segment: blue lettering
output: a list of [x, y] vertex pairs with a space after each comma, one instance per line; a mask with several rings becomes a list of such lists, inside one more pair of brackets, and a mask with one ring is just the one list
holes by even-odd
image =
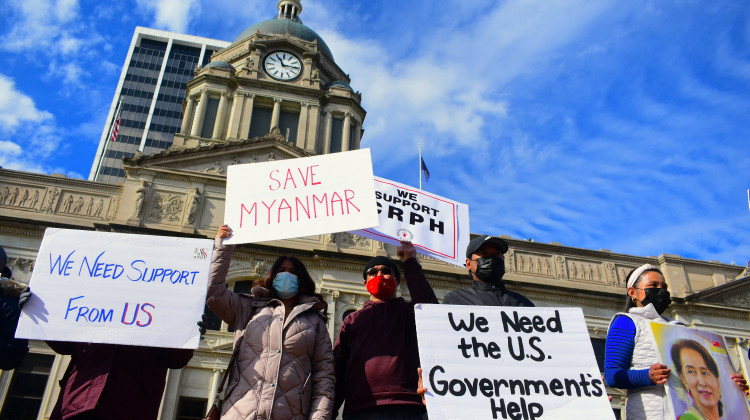
[[59, 255], [54, 263], [53, 263], [51, 254], [49, 255], [50, 259], [50, 274], [53, 274], [54, 270], [57, 269], [59, 275], [69, 276], [69, 271], [74, 261], [70, 260], [71, 257], [75, 251], [74, 250], [67, 256], [63, 264], [61, 260], [61, 255]]
[[146, 271], [142, 272], [138, 267], [135, 266], [136, 263], [141, 263], [145, 264], [145, 261], [141, 260], [136, 260], [131, 263], [131, 267], [138, 273], [137, 277], [133, 278], [129, 275], [128, 274], [127, 278], [132, 281], [136, 281], [144, 279], [146, 274], [147, 268], [143, 269]]
[[149, 303], [145, 303], [141, 305], [141, 311], [147, 314], [148, 316], [148, 322], [142, 325], [140, 321], [135, 322], [140, 327], [145, 327], [151, 324], [152, 320], [152, 316], [150, 312], [146, 311], [145, 307], [149, 306], [155, 309], [155, 306]]
[[85, 296], [80, 296], [73, 298], [69, 299], [68, 308], [67, 306], [66, 314], [64, 319], [67, 319], [69, 312], [73, 311], [74, 310], [79, 308], [77, 307], [71, 307], [71, 303], [75, 300], [83, 298]]
[[133, 318], [130, 322], [126, 322], [125, 320], [128, 310], [129, 303], [126, 302], [125, 305], [123, 312], [123, 315], [120, 322], [126, 325], [132, 325], [136, 320], [138, 310], [140, 306], [140, 304], [137, 305], [134, 312], [133, 317]]
[[84, 264], [85, 264], [88, 269], [90, 278], [91, 277], [95, 277], [94, 273], [99, 260], [101, 257], [106, 251], [103, 251], [103, 252], [99, 254], [94, 262], [93, 268], [92, 266], [88, 264], [88, 261], [86, 257], [83, 258], [83, 261], [79, 270], [79, 275], [80, 277]]
[[94, 273], [92, 277], [98, 277], [102, 275], [103, 268], [105, 265], [105, 263], [103, 262], [99, 263], [97, 262], [94, 268]]

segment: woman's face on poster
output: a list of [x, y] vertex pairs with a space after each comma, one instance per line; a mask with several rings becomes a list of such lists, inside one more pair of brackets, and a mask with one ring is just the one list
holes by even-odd
[[718, 378], [712, 373], [702, 355], [696, 350], [689, 348], [684, 348], [681, 350], [682, 372], [681, 378], [690, 392], [697, 408], [705, 408], [709, 409], [717, 406], [720, 399], [720, 387]]

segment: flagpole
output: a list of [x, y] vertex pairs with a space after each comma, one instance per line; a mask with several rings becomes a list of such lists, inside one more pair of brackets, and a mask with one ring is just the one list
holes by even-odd
[[419, 163], [418, 161], [419, 167], [419, 189], [422, 190], [422, 166], [421, 147], [421, 141], [419, 144]]
[[118, 104], [115, 111], [113, 120], [110, 123], [107, 137], [105, 141], [105, 145], [102, 151], [102, 153], [98, 162], [96, 171], [94, 177], [94, 181], [96, 178], [99, 174], [103, 160], [104, 159], [109, 148], [109, 144], [112, 140], [111, 138], [114, 127], [114, 124], [118, 117], [121, 110], [122, 105], [124, 96], [121, 96], [119, 99]]

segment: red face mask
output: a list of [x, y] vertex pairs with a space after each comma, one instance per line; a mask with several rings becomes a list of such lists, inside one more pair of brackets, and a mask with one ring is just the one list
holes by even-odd
[[396, 290], [397, 286], [395, 278], [391, 277], [387, 278], [382, 276], [376, 276], [369, 279], [366, 283], [366, 285], [368, 292], [377, 298], [381, 299], [385, 299], [390, 297]]

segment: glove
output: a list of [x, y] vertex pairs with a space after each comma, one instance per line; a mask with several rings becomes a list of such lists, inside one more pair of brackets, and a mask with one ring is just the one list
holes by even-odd
[[24, 304], [31, 296], [31, 292], [29, 287], [27, 287], [20, 293], [19, 297], [18, 306], [20, 310]]
[[197, 322], [198, 328], [199, 326], [200, 340], [204, 339], [204, 335], [205, 335], [207, 330], [207, 326], [206, 322], [207, 320], [207, 316], [204, 312], [201, 317], [201, 320]]

